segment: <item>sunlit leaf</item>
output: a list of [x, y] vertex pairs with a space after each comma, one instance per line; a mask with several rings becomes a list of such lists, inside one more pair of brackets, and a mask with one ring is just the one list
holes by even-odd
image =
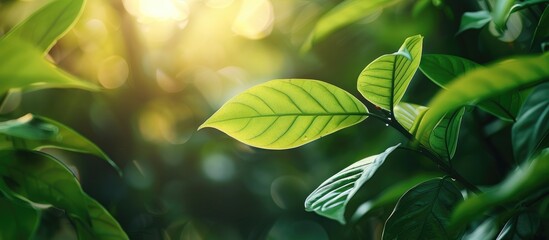
[[274, 80], [251, 88], [241, 93], [227, 102], [199, 128], [210, 127], [215, 128], [244, 143], [256, 147], [268, 149], [285, 149], [297, 147], [344, 128], [360, 122], [367, 117], [368, 111], [362, 103], [349, 93], [330, 84], [315, 80], [292, 79]]
[[458, 34], [464, 31], [471, 29], [479, 29], [483, 27], [487, 24], [492, 20], [492, 17], [488, 11], [481, 10], [483, 11], [471, 12], [465, 12], [462, 17], [461, 20], [459, 29], [457, 33]]
[[390, 217], [387, 219], [383, 233], [383, 239], [458, 239], [462, 235], [462, 231], [449, 231], [448, 225], [450, 220], [451, 213], [454, 208], [463, 198], [459, 190], [449, 179], [434, 179], [426, 182], [422, 183], [411, 189], [402, 196]]
[[503, 61], [484, 68], [479, 68], [469, 72], [457, 78], [448, 85], [446, 90], [439, 92], [431, 101], [429, 105], [430, 109], [424, 116], [420, 124], [418, 131], [418, 136], [431, 130], [447, 112], [451, 112], [464, 105], [472, 102], [489, 98], [522, 87], [537, 83], [549, 77], [549, 53], [544, 55], [524, 57], [513, 59]]
[[15, 194], [32, 202], [41, 204], [52, 205], [58, 208], [66, 210], [69, 215], [79, 218], [85, 221], [89, 218], [85, 204], [87, 197], [81, 188], [76, 178], [67, 168], [51, 157], [43, 153], [18, 150], [0, 150], [0, 171], [1, 181]]
[[505, 225], [497, 237], [497, 240], [503, 240], [526, 239], [533, 239], [540, 226], [540, 219], [539, 215], [535, 212], [525, 211], [511, 218]]
[[423, 115], [428, 109], [427, 107], [410, 103], [404, 102], [399, 102], [394, 108], [394, 115], [398, 123], [401, 125], [412, 134], [414, 134], [420, 122]]
[[381, 56], [372, 62], [363, 70], [358, 78], [357, 86], [360, 93], [369, 101], [377, 106], [389, 111], [393, 111], [393, 107], [401, 100], [409, 84], [421, 61], [422, 45], [423, 38], [420, 34], [406, 39], [398, 52]]
[[2, 64], [0, 64], [0, 78], [3, 82], [0, 85], [0, 95], [6, 94], [9, 89], [15, 88], [25, 90], [29, 90], [43, 88], [78, 88], [88, 90], [98, 90], [98, 87], [88, 82], [82, 81], [56, 67], [45, 59], [42, 53], [31, 45], [25, 42], [11, 38], [8, 39], [4, 38], [0, 40], [0, 57], [2, 60]]
[[73, 219], [76, 224], [76, 231], [78, 235], [79, 240], [118, 240], [129, 239], [125, 232], [123, 230], [118, 222], [112, 217], [110, 213], [101, 206], [98, 202], [93, 199], [88, 197], [87, 201], [88, 203], [87, 208], [89, 212], [91, 224], [87, 224], [80, 219]]
[[446, 159], [451, 159], [454, 155], [456, 150], [462, 118], [466, 109], [462, 108], [449, 114], [446, 114], [438, 124], [433, 130], [429, 138], [429, 142], [430, 148], [442, 157]]
[[521, 162], [530, 159], [535, 153], [541, 149], [549, 146], [549, 142], [543, 141], [548, 139], [549, 131], [549, 108], [549, 83], [544, 83], [535, 88], [534, 92], [526, 100], [519, 114], [517, 121], [513, 126], [512, 131], [513, 148], [516, 161]]
[[17, 119], [9, 120], [0, 122], [0, 134], [8, 135], [8, 136], [27, 139], [32, 140], [42, 140], [50, 138], [58, 133], [58, 128], [53, 125], [39, 120], [35, 118], [30, 114], [27, 114]]
[[[422, 56], [422, 61], [419, 68], [429, 79], [441, 87], [446, 88], [449, 83], [456, 78], [474, 69], [482, 67], [481, 65], [467, 59], [455, 56], [438, 54], [430, 54]], [[520, 95], [517, 91], [510, 91], [512, 92], [502, 94], [478, 103], [476, 105], [485, 111], [490, 113], [503, 120], [510, 121], [515, 121], [522, 102]]]
[[522, 200], [527, 196], [545, 188], [549, 182], [548, 174], [549, 176], [549, 149], [546, 149], [531, 162], [523, 164], [521, 168], [512, 172], [504, 181], [481, 194], [474, 195], [467, 199], [456, 208], [452, 215], [452, 224], [456, 226], [461, 226], [471, 221], [483, 213], [488, 211], [497, 206], [508, 203], [515, 202]]
[[9, 31], [4, 37], [16, 40], [24, 40], [35, 46], [39, 50], [44, 53], [47, 53], [57, 40], [63, 36], [74, 24], [81, 13], [85, 2], [84, 0], [53, 0], [35, 12], [22, 22]]
[[337, 30], [358, 21], [367, 16], [386, 7], [397, 3], [402, 0], [370, 0], [366, 1], [360, 0], [346, 0], [335, 7], [319, 19], [307, 41], [303, 47], [302, 51], [307, 51], [317, 42], [322, 40]]
[[539, 49], [540, 46], [543, 41], [543, 39], [548, 39], [549, 37], [549, 6], [547, 6], [544, 11], [539, 21], [532, 39], [531, 48], [534, 48]]
[[33, 236], [38, 227], [40, 219], [40, 212], [29, 205], [23, 205], [19, 203], [13, 202], [6, 198], [0, 197], [0, 224], [1, 228], [0, 235], [0, 239], [32, 239]]
[[389, 148], [383, 153], [366, 158], [356, 162], [337, 173], [325, 181], [306, 198], [305, 203], [305, 209], [308, 211], [313, 211], [321, 215], [338, 221], [343, 224], [346, 222], [344, 215], [347, 204], [364, 183], [368, 181], [374, 174], [378, 168], [382, 165], [389, 154], [396, 149], [399, 145], [397, 145]]

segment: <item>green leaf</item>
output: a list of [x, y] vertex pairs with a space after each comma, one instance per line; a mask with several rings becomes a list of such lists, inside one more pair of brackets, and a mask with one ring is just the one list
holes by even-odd
[[438, 124], [433, 130], [429, 138], [429, 142], [430, 148], [443, 158], [448, 159], [452, 159], [455, 153], [457, 145], [462, 117], [466, 109], [462, 107], [458, 110], [453, 112], [450, 114], [446, 114]]
[[395, 118], [400, 125], [401, 125], [412, 134], [416, 134], [415, 133], [423, 115], [428, 109], [427, 107], [414, 104], [405, 102], [399, 102], [394, 108], [394, 112]]
[[519, 3], [513, 4], [516, 2], [513, 0], [497, 0], [492, 12], [493, 21], [498, 29], [503, 30], [506, 28], [506, 24], [509, 17], [512, 13], [518, 11], [527, 7], [533, 5], [541, 3], [549, 2], [549, 0], [529, 0], [523, 1]]
[[53, 158], [44, 153], [18, 150], [0, 150], [0, 181], [12, 191], [14, 195], [18, 196], [22, 199], [30, 201], [35, 203], [51, 205], [66, 210], [70, 216], [77, 217], [85, 221], [89, 218], [85, 203], [87, 198], [74, 175], [63, 165]]
[[419, 136], [431, 130], [447, 112], [451, 112], [464, 105], [477, 101], [493, 97], [512, 90], [539, 82], [549, 77], [549, 53], [543, 55], [524, 57], [506, 60], [484, 68], [480, 68], [470, 71], [454, 80], [447, 86], [447, 90], [439, 92], [431, 101], [429, 105], [430, 109], [424, 116], [420, 124], [418, 131]]
[[488, 218], [475, 228], [472, 232], [465, 234], [465, 236], [461, 239], [466, 240], [488, 239], [494, 239], [494, 237], [496, 237], [498, 227], [496, 223], [496, 219], [494, 218]]
[[[77, 152], [90, 154], [98, 157], [106, 161], [121, 174], [120, 169], [99, 147], [89, 140], [72, 129], [56, 121], [44, 117], [28, 114], [18, 119], [4, 122], [0, 122], [0, 133], [10, 136], [5, 139], [0, 139], [0, 149], [5, 148], [11, 148], [15, 145], [17, 148], [31, 150], [40, 150], [44, 148], [54, 148]], [[3, 130], [4, 123], [9, 123], [9, 126]]]
[[90, 216], [91, 224], [87, 224], [80, 219], [77, 218], [73, 220], [76, 226], [76, 230], [79, 240], [118, 240], [129, 239], [118, 222], [112, 217], [110, 213], [106, 210], [96, 201], [88, 196], [88, 207], [87, 207]]
[[459, 205], [452, 214], [452, 225], [457, 226], [463, 225], [471, 221], [477, 217], [497, 206], [508, 203], [520, 201], [527, 196], [545, 188], [549, 182], [547, 175], [549, 175], [549, 149], [546, 149], [530, 163], [523, 164], [521, 168], [511, 173], [503, 182], [480, 194], [471, 196]]
[[410, 190], [402, 196], [390, 217], [387, 219], [383, 233], [383, 239], [459, 239], [463, 231], [457, 231], [453, 232], [449, 231], [448, 224], [450, 220], [451, 211], [463, 198], [460, 192], [450, 180], [446, 179], [433, 179], [418, 185]]
[[381, 193], [375, 199], [365, 202], [359, 206], [355, 212], [352, 217], [352, 221], [356, 221], [358, 220], [367, 214], [381, 208], [389, 206], [392, 204], [396, 204], [400, 197], [411, 188], [423, 182], [433, 178], [435, 176], [431, 175], [424, 174], [422, 175], [418, 175], [406, 180], [398, 182], [388, 188]]
[[13, 202], [6, 198], [0, 197], [0, 224], [1, 228], [0, 235], [0, 239], [33, 239], [34, 234], [38, 227], [40, 220], [40, 212], [29, 205], [23, 205], [19, 203]]
[[358, 21], [371, 14], [384, 8], [399, 2], [400, 0], [371, 0], [367, 1], [359, 0], [346, 0], [335, 7], [319, 19], [307, 41], [303, 46], [302, 51], [308, 51], [316, 43], [322, 40], [334, 32], [348, 25]]
[[0, 56], [3, 60], [0, 66], [0, 79], [2, 79], [2, 84], [0, 84], [0, 95], [6, 94], [9, 89], [15, 88], [25, 90], [32, 90], [42, 88], [78, 88], [88, 90], [98, 90], [98, 87], [91, 83], [79, 80], [75, 77], [63, 71], [44, 59], [43, 54], [37, 49], [23, 41], [10, 38], [0, 39]]
[[503, 240], [526, 239], [533, 239], [540, 226], [540, 217], [536, 212], [524, 211], [510, 219], [505, 225], [504, 227], [497, 237], [497, 240]]
[[24, 40], [36, 46], [42, 53], [47, 53], [55, 43], [59, 39], [73, 26], [79, 16], [81, 15], [85, 1], [83, 0], [53, 0], [35, 12], [22, 22], [9, 31], [3, 38], [11, 38], [15, 40]]
[[549, 37], [549, 6], [547, 6], [543, 12], [542, 16], [541, 16], [534, 33], [531, 44], [531, 48], [536, 47], [534, 48], [539, 49], [540, 46], [543, 41], [543, 39], [548, 39]]
[[421, 59], [423, 36], [417, 35], [407, 38], [401, 47], [398, 52], [381, 56], [372, 62], [363, 70], [358, 78], [357, 86], [360, 93], [369, 101], [375, 105], [389, 111], [393, 111], [393, 107], [397, 105], [402, 98], [420, 63]]
[[455, 34], [459, 34], [467, 30], [472, 29], [479, 29], [483, 27], [487, 24], [492, 20], [492, 17], [488, 11], [480, 10], [482, 11], [472, 12], [465, 12], [462, 17], [461, 20], [458, 32]]
[[[422, 61], [419, 68], [431, 81], [443, 88], [446, 88], [449, 83], [456, 78], [468, 72], [483, 66], [467, 59], [455, 56], [438, 54], [430, 54], [422, 56]], [[518, 91], [512, 91], [475, 104], [483, 110], [492, 114], [505, 121], [515, 121], [519, 109], [522, 103], [522, 100]]]
[[549, 146], [547, 143], [543, 144], [545, 139], [549, 136], [549, 108], [549, 83], [544, 83], [535, 88], [534, 92], [526, 100], [519, 114], [517, 121], [512, 128], [512, 139], [515, 158], [517, 162], [522, 162], [529, 159], [541, 149]]
[[359, 100], [345, 91], [330, 84], [316, 80], [294, 79], [287, 79], [283, 80], [273, 80], [251, 88], [234, 97], [226, 103], [203, 124], [198, 128], [213, 127], [244, 143], [255, 147], [269, 149], [287, 149], [297, 147], [344, 128], [359, 123], [367, 117], [368, 110]]
[[397, 148], [400, 144], [389, 148], [383, 153], [366, 158], [356, 162], [337, 173], [325, 181], [306, 198], [305, 203], [305, 209], [308, 211], [313, 211], [320, 215], [336, 220], [343, 224], [346, 222], [344, 215], [347, 204], [364, 183], [368, 181], [374, 174], [378, 168], [382, 165], [389, 154]]

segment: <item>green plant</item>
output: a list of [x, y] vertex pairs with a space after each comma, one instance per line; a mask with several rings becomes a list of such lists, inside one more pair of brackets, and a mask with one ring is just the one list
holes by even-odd
[[[305, 79], [288, 79], [272, 80], [248, 89], [228, 101], [198, 128], [215, 128], [248, 145], [268, 149], [287, 149], [297, 147], [344, 128], [352, 126], [372, 117], [397, 130], [410, 141], [399, 143], [381, 153], [358, 161], [329, 178], [313, 191], [305, 201], [305, 208], [344, 224], [349, 222], [349, 214], [352, 222], [356, 222], [373, 211], [398, 200], [392, 213], [385, 222], [382, 239], [479, 239], [490, 239], [498, 234], [498, 239], [547, 237], [539, 226], [546, 212], [547, 178], [549, 171], [548, 115], [549, 105], [549, 53], [509, 58], [484, 66], [467, 59], [451, 55], [429, 54], [422, 55], [423, 36], [417, 35], [406, 39], [397, 52], [379, 57], [366, 66], [358, 78], [357, 87], [362, 96], [377, 108], [371, 111], [358, 99], [344, 90], [322, 81]], [[466, 179], [453, 166], [463, 116], [475, 106], [512, 125], [512, 141], [516, 163], [503, 181], [489, 188], [482, 188]], [[376, 198], [366, 201], [353, 212], [347, 206], [361, 187], [372, 178], [384, 161], [397, 149], [408, 149], [431, 160], [439, 167], [441, 177], [428, 180], [419, 177], [403, 182]], [[425, 106], [401, 101], [418, 68], [427, 77], [443, 89]], [[502, 32], [509, 13], [542, 1], [525, 1], [512, 7], [513, 1], [497, 1], [509, 7], [497, 7], [492, 14], [495, 22]], [[313, 33], [310, 44], [339, 27], [321, 20]], [[347, 1], [327, 14], [332, 19], [338, 11], [345, 13], [346, 7], [361, 1]], [[397, 1], [380, 1], [375, 3], [363, 1], [365, 9], [385, 6]], [[544, 26], [548, 21], [541, 19], [539, 25]]]
[[[28, 114], [12, 120], [7, 116], [1, 116], [0, 129], [0, 208], [2, 209], [0, 217], [0, 239], [26, 239], [33, 238], [40, 223], [41, 213], [46, 209], [52, 207], [62, 210], [73, 224], [79, 239], [128, 239], [118, 222], [96, 201], [83, 191], [74, 173], [61, 161], [41, 151], [44, 148], [56, 148], [94, 155], [103, 159], [119, 171], [117, 166], [103, 151], [90, 141], [65, 125], [50, 119], [32, 114]], [[28, 91], [45, 88], [76, 88], [95, 91], [100, 89], [94, 85], [80, 80], [50, 63], [45, 56], [58, 39], [67, 32], [78, 18], [85, 4], [85, 0], [58, 0], [50, 1], [0, 38], [0, 55], [3, 59], [0, 65], [0, 94], [5, 100], [12, 91]]]

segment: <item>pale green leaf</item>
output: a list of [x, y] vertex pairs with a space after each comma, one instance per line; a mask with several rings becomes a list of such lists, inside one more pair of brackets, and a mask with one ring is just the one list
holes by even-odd
[[44, 153], [18, 150], [0, 150], [0, 177], [3, 185], [8, 187], [12, 191], [13, 195], [18, 196], [22, 199], [41, 204], [52, 205], [58, 208], [63, 209], [71, 216], [79, 218], [86, 222], [89, 217], [87, 210], [86, 201], [87, 197], [81, 188], [75, 176], [63, 165], [53, 158]]
[[462, 33], [464, 31], [471, 29], [479, 29], [483, 27], [487, 24], [492, 20], [492, 17], [488, 11], [480, 10], [482, 11], [472, 12], [465, 12], [462, 17], [461, 20], [458, 32], [456, 33], [458, 34]]
[[464, 105], [499, 95], [506, 92], [522, 87], [537, 83], [549, 77], [549, 53], [543, 55], [524, 57], [506, 60], [484, 68], [479, 68], [468, 72], [457, 78], [448, 85], [446, 90], [439, 92], [431, 101], [429, 105], [430, 109], [424, 116], [420, 124], [418, 131], [419, 136], [426, 132], [431, 131], [447, 112], [451, 112]]
[[455, 111], [450, 114], [446, 114], [438, 124], [433, 130], [429, 138], [429, 144], [431, 149], [437, 153], [437, 154], [445, 159], [449, 159], [453, 158], [456, 150], [459, 134], [461, 122], [465, 109], [461, 107], [459, 110]]
[[549, 132], [549, 83], [544, 83], [535, 88], [534, 92], [526, 100], [519, 114], [517, 121], [512, 128], [512, 140], [514, 153], [516, 161], [521, 162], [528, 160], [539, 151], [539, 150], [549, 146], [544, 140], [548, 140]]
[[23, 41], [10, 38], [4, 38], [0, 40], [0, 57], [2, 60], [2, 64], [0, 64], [0, 78], [3, 82], [0, 85], [0, 95], [6, 94], [8, 90], [13, 88], [25, 90], [29, 90], [43, 88], [78, 88], [88, 90], [98, 90], [98, 87], [88, 82], [82, 81], [56, 67], [51, 63], [45, 60], [42, 53], [31, 45]]
[[103, 159], [121, 173], [118, 167], [101, 149], [92, 142], [67, 126], [53, 120], [44, 117], [28, 114], [18, 119], [4, 122], [0, 122], [0, 133], [10, 137], [4, 139], [0, 139], [0, 149], [5, 148], [11, 148], [14, 146], [21, 149], [38, 150], [45, 148], [54, 148], [84, 153], [93, 155]]
[[536, 157], [530, 162], [523, 164], [521, 168], [514, 171], [501, 183], [480, 194], [471, 196], [459, 205], [452, 214], [452, 224], [458, 226], [463, 225], [471, 221], [497, 206], [513, 202], [517, 202], [522, 200], [529, 195], [534, 194], [538, 191], [544, 190], [549, 182], [547, 176], [549, 173], [549, 149], [545, 149]]
[[73, 220], [76, 226], [76, 231], [78, 235], [78, 240], [120, 240], [129, 239], [118, 222], [113, 218], [109, 212], [105, 209], [96, 201], [88, 196], [87, 202], [88, 202], [87, 208], [90, 216], [90, 220], [91, 224], [88, 224], [77, 218]]
[[337, 173], [325, 181], [306, 198], [305, 203], [305, 209], [308, 211], [313, 211], [321, 215], [338, 221], [343, 224], [346, 222], [344, 215], [348, 203], [355, 194], [374, 174], [378, 168], [382, 165], [389, 154], [396, 149], [399, 145], [397, 145], [389, 148], [383, 153], [366, 158], [356, 162]]
[[302, 51], [308, 51], [315, 43], [320, 41], [341, 28], [358, 21], [371, 14], [384, 8], [399, 2], [400, 0], [370, 0], [366, 1], [360, 0], [346, 0], [335, 7], [319, 19], [307, 41], [304, 45]]
[[399, 102], [394, 108], [394, 114], [395, 118], [399, 124], [403, 126], [407, 131], [413, 135], [417, 129], [423, 115], [428, 109], [427, 107], [415, 104], [404, 102]]
[[448, 227], [452, 210], [463, 198], [459, 190], [449, 179], [434, 179], [420, 184], [406, 192], [400, 199], [395, 209], [387, 221], [383, 233], [383, 239], [459, 239], [463, 231], [450, 231]]
[[20, 203], [12, 201], [6, 198], [0, 197], [0, 225], [1, 229], [0, 234], [0, 239], [33, 239], [34, 234], [38, 227], [40, 220], [40, 212], [29, 205], [28, 204], [24, 205]]
[[393, 107], [397, 105], [402, 98], [420, 63], [421, 59], [423, 37], [420, 34], [406, 39], [398, 52], [391, 54], [384, 55], [378, 58], [365, 67], [358, 78], [357, 86], [359, 91], [368, 101], [381, 108], [389, 111], [393, 111]]
[[85, 1], [83, 0], [53, 0], [35, 12], [22, 22], [9, 31], [4, 37], [16, 40], [23, 40], [32, 44], [40, 51], [44, 53], [48, 52], [58, 39], [60, 39], [74, 24], [82, 12]]
[[226, 103], [203, 124], [198, 128], [212, 127], [224, 132], [230, 136], [246, 144], [260, 148], [271, 149], [285, 149], [297, 147], [344, 128], [359, 123], [367, 117], [368, 111], [360, 101], [345, 91], [330, 84], [316, 80], [294, 79], [287, 79], [283, 80], [273, 80], [251, 88], [234, 97]]

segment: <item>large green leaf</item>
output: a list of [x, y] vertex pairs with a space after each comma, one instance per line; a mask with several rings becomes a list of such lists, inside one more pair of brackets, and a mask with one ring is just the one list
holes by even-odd
[[6, 148], [10, 149], [14, 146], [19, 149], [38, 150], [45, 148], [54, 148], [78, 152], [91, 154], [103, 159], [120, 172], [118, 166], [97, 146], [92, 142], [67, 126], [53, 120], [44, 117], [28, 114], [18, 119], [0, 122], [0, 133], [9, 137], [0, 140], [0, 149]]
[[431, 101], [429, 105], [430, 109], [424, 116], [420, 124], [418, 131], [419, 137], [425, 132], [431, 131], [434, 127], [447, 112], [453, 111], [466, 104], [496, 96], [509, 91], [522, 87], [535, 84], [549, 77], [549, 53], [543, 55], [524, 57], [506, 60], [492, 65], [488, 67], [475, 69], [457, 78], [448, 85], [446, 90], [439, 92]]
[[[451, 81], [460, 76], [466, 73], [482, 66], [474, 62], [467, 59], [455, 56], [438, 54], [430, 54], [422, 56], [422, 61], [419, 68], [429, 79], [441, 87], [446, 88]], [[518, 91], [511, 91], [511, 92], [499, 95], [495, 97], [480, 102], [476, 105], [485, 111], [490, 113], [503, 120], [510, 121], [515, 121], [522, 102]]]
[[481, 10], [483, 11], [470, 12], [466, 12], [463, 14], [457, 34], [470, 29], [479, 29], [483, 27], [487, 24], [492, 20], [492, 17], [488, 11]]
[[406, 192], [399, 201], [393, 212], [386, 222], [383, 234], [383, 239], [458, 239], [462, 235], [462, 231], [450, 231], [448, 227], [452, 210], [463, 198], [459, 190], [450, 180], [446, 179], [435, 179], [422, 183]]
[[462, 106], [462, 108], [444, 116], [438, 124], [433, 130], [429, 138], [429, 144], [431, 149], [437, 153], [437, 154], [445, 159], [449, 159], [453, 158], [456, 150], [459, 134], [461, 122], [465, 110]]
[[496, 240], [504, 240], [527, 239], [534, 239], [534, 236], [540, 226], [540, 219], [539, 215], [535, 212], [528, 211], [524, 211], [513, 217], [506, 223], [502, 230], [498, 235]]
[[203, 124], [198, 128], [210, 127], [215, 128], [244, 143], [256, 147], [268, 149], [284, 149], [293, 148], [307, 143], [346, 127], [359, 123], [367, 117], [368, 110], [361, 102], [349, 93], [330, 84], [315, 80], [295, 79], [287, 79], [283, 80], [273, 80], [251, 88], [241, 93], [227, 102]]
[[307, 51], [317, 42], [322, 40], [337, 30], [348, 25], [358, 21], [367, 16], [375, 12], [402, 0], [370, 0], [366, 1], [360, 0], [346, 0], [331, 10], [319, 19], [307, 41], [304, 45], [302, 50]]
[[545, 83], [535, 88], [534, 92], [528, 97], [519, 114], [518, 121], [512, 126], [512, 136], [513, 148], [516, 161], [519, 162], [525, 161], [531, 158], [536, 152], [545, 147], [549, 147], [549, 143], [547, 142], [549, 134], [549, 83]]
[[394, 108], [394, 114], [396, 121], [412, 134], [416, 134], [415, 133], [423, 115], [428, 109], [427, 107], [415, 104], [404, 102], [399, 102]]
[[515, 4], [516, 0], [498, 0], [495, 4], [491, 14], [495, 24], [499, 29], [504, 30], [506, 26], [507, 21], [511, 13], [518, 11], [527, 7], [531, 5], [547, 2], [549, 2], [549, 0], [528, 0], [520, 2]]
[[88, 209], [90, 217], [91, 224], [88, 224], [77, 218], [73, 220], [76, 225], [76, 231], [78, 235], [78, 240], [120, 240], [129, 239], [128, 237], [119, 224], [111, 215], [108, 211], [103, 208], [98, 202], [93, 199], [88, 197]]
[[17, 40], [22, 40], [27, 41], [32, 44], [43, 53], [47, 53], [57, 40], [63, 36], [74, 24], [76, 20], [81, 14], [85, 1], [83, 0], [53, 0], [35, 12], [22, 22], [17, 25], [4, 36], [6, 38], [11, 38]]
[[368, 181], [374, 174], [378, 168], [382, 165], [389, 154], [396, 149], [399, 145], [397, 145], [389, 148], [383, 153], [366, 158], [356, 162], [337, 173], [325, 181], [306, 198], [305, 203], [305, 209], [308, 211], [313, 211], [321, 215], [338, 221], [343, 224], [346, 222], [344, 215], [347, 204], [364, 183]]
[[40, 218], [40, 212], [29, 205], [24, 205], [11, 201], [6, 198], [0, 197], [0, 224], [1, 228], [0, 235], [0, 239], [32, 239], [33, 236], [38, 227]]
[[480, 194], [474, 195], [467, 199], [456, 208], [452, 215], [452, 221], [453, 225], [459, 226], [467, 223], [479, 216], [495, 207], [503, 204], [521, 201], [527, 196], [545, 188], [549, 182], [548, 174], [549, 176], [549, 149], [545, 149], [534, 159], [530, 162], [523, 164], [521, 169], [518, 169], [510, 174], [503, 182]]
[[25, 90], [29, 90], [41, 88], [78, 88], [88, 90], [98, 90], [98, 87], [88, 82], [82, 81], [56, 67], [52, 64], [44, 59], [42, 52], [26, 42], [12, 38], [4, 38], [0, 40], [0, 57], [2, 60], [2, 64], [0, 64], [0, 95], [6, 94], [9, 89], [15, 88]]
[[17, 196], [35, 203], [51, 205], [66, 210], [69, 215], [87, 221], [89, 217], [87, 210], [86, 201], [87, 197], [83, 191], [74, 175], [63, 165], [48, 155], [39, 152], [35, 152], [18, 150], [0, 150], [0, 173], [1, 181]]
[[393, 111], [393, 107], [401, 100], [421, 61], [422, 45], [423, 38], [420, 34], [406, 39], [398, 52], [384, 55], [378, 58], [365, 67], [358, 78], [357, 86], [360, 93], [369, 101], [375, 105], [389, 111]]

